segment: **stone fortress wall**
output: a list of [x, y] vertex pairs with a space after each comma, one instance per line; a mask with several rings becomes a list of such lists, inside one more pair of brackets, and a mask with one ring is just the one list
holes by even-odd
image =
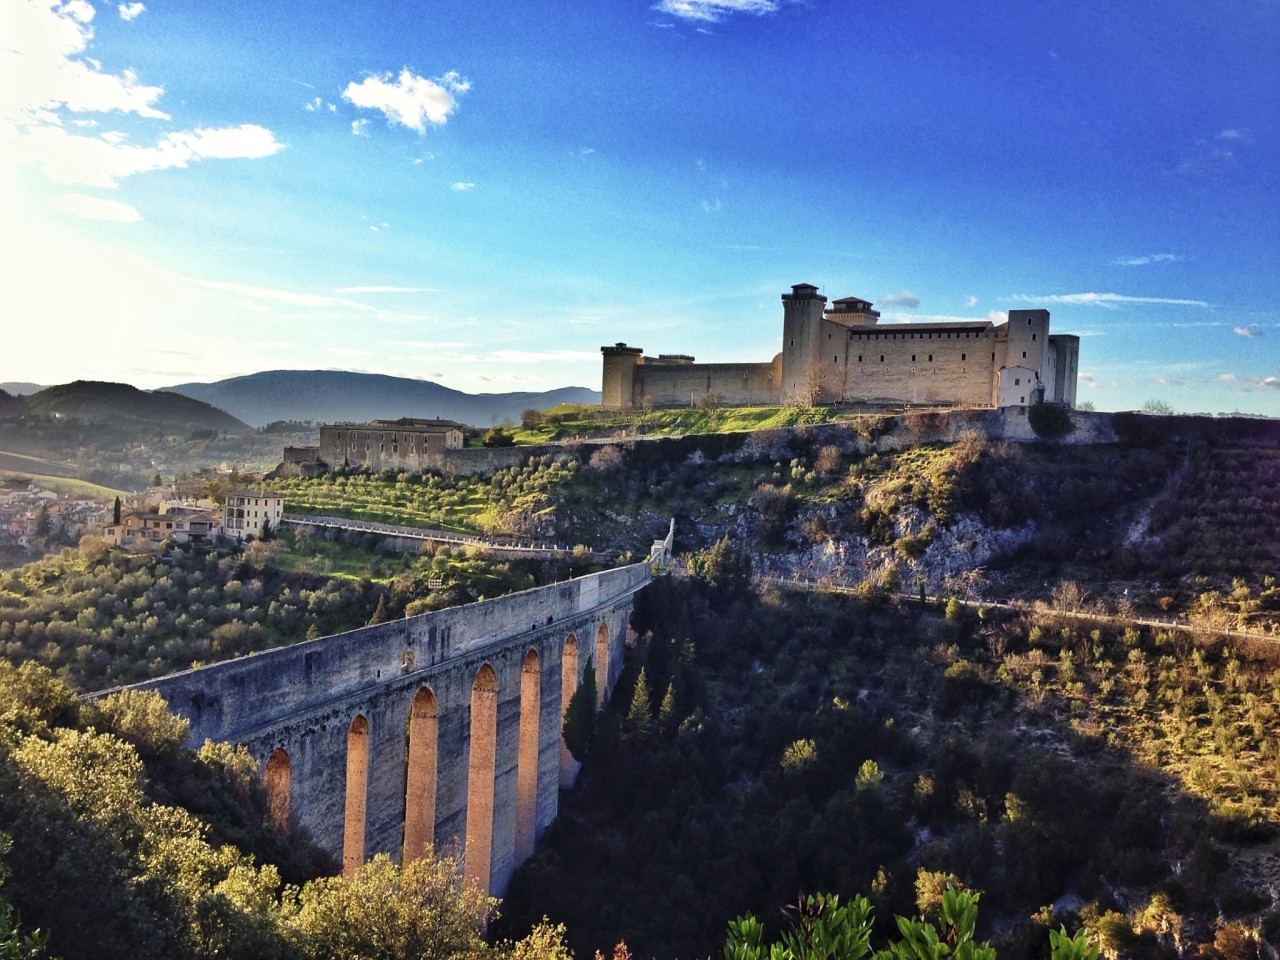
[[1008, 322], [964, 321], [934, 323], [882, 324], [870, 302], [851, 297], [835, 301], [830, 307], [812, 284], [798, 284], [783, 296], [783, 350], [769, 363], [697, 364], [692, 357], [677, 355], [644, 356], [642, 349], [621, 343], [603, 347], [602, 406], [613, 409], [690, 404], [710, 395], [730, 405], [841, 403], [951, 405], [991, 407], [1028, 406], [1041, 401], [1075, 406], [1079, 338], [1072, 335], [1050, 335], [1048, 310], [1010, 310]]

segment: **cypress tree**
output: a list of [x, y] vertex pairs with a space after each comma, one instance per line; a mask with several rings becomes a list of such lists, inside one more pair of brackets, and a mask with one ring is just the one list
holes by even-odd
[[580, 684], [571, 698], [564, 715], [562, 734], [566, 747], [575, 760], [581, 761], [586, 753], [594, 730], [596, 710], [597, 692], [593, 657], [588, 656]]
[[641, 667], [624, 726], [624, 734], [629, 738], [641, 740], [649, 736], [652, 726], [652, 709], [646, 673]]
[[674, 728], [675, 722], [675, 697], [674, 682], [669, 683], [659, 708], [659, 725], [661, 730], [668, 731]]
[[386, 599], [387, 594], [384, 592], [380, 594], [378, 603], [375, 610], [367, 625], [375, 625], [385, 623], [389, 618]]
[[113, 525], [118, 525], [121, 523], [122, 515], [122, 505], [121, 498], [117, 495], [114, 500], [113, 513]]

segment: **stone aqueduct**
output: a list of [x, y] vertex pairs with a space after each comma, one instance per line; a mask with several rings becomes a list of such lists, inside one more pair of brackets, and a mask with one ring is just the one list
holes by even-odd
[[673, 535], [669, 532], [647, 561], [494, 599], [364, 628], [137, 684], [132, 689], [153, 689], [191, 723], [189, 742], [198, 746], [205, 738], [244, 744], [260, 762], [272, 817], [281, 823], [293, 817], [350, 872], [377, 852], [408, 861], [429, 849], [461, 851], [464, 874], [490, 893], [502, 895], [516, 867], [532, 853], [537, 836], [557, 817], [559, 788], [571, 784], [577, 767], [561, 740], [562, 712], [592, 659], [601, 703], [609, 694], [621, 668], [633, 597], [667, 563]]

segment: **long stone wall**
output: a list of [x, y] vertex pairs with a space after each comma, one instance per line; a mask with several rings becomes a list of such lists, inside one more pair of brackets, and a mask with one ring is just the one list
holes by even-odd
[[724, 404], [739, 405], [780, 402], [780, 363], [741, 363], [675, 364], [645, 363], [635, 366], [632, 402], [628, 406], [637, 407], [646, 396], [657, 406], [687, 405], [709, 394], [716, 394]]
[[[556, 818], [559, 788], [577, 771], [560, 738], [563, 712], [590, 659], [604, 698], [620, 674], [633, 596], [655, 572], [649, 563], [640, 563], [508, 596], [356, 630], [138, 684], [133, 689], [157, 689], [173, 710], [191, 720], [191, 745], [211, 739], [245, 744], [264, 768], [273, 812], [294, 817], [349, 870], [377, 852], [412, 858], [405, 839], [424, 834], [428, 844], [463, 857], [465, 869], [489, 891], [501, 895], [519, 861], [531, 851], [533, 839]], [[406, 810], [431, 809], [423, 829], [406, 831]], [[411, 713], [416, 737], [429, 737], [431, 750], [410, 747]], [[475, 704], [484, 704], [484, 717], [473, 716]]]

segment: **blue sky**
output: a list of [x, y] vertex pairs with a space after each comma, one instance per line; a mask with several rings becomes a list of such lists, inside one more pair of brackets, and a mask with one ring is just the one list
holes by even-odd
[[1082, 335], [1080, 397], [1103, 409], [1131, 409], [1156, 398], [1181, 411], [1280, 413], [1280, 8], [1272, 3], [896, 3], [841, 0], [637, 0], [633, 2], [298, 2], [15, 0], [0, 16], [0, 380], [116, 379], [148, 387], [282, 368], [355, 369], [430, 379], [470, 393], [599, 384], [599, 345], [618, 341], [710, 361], [769, 360], [781, 345], [781, 294], [798, 281], [875, 301], [887, 322], [995, 316], [1013, 308], [1047, 307], [1054, 331]]

